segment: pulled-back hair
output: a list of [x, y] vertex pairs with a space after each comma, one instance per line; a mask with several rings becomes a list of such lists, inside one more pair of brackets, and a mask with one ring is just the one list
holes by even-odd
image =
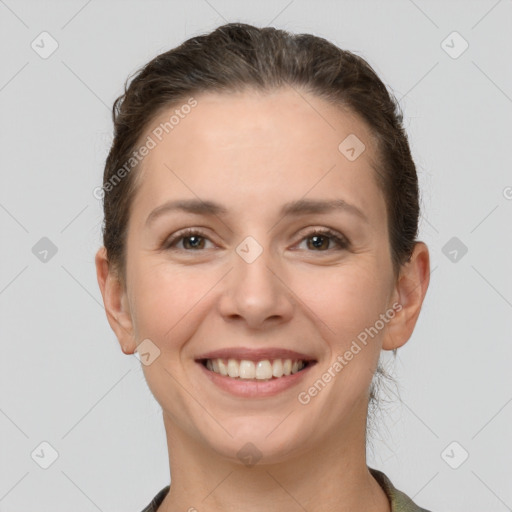
[[402, 264], [410, 258], [417, 236], [419, 213], [419, 195], [416, 169], [411, 154], [406, 133], [402, 125], [402, 116], [399, 105], [369, 64], [362, 58], [350, 52], [339, 48], [325, 39], [309, 34], [294, 34], [270, 27], [260, 28], [240, 23], [230, 23], [219, 27], [211, 33], [191, 38], [177, 47], [157, 56], [125, 83], [125, 92], [116, 99], [113, 107], [114, 139], [106, 161], [103, 180], [103, 198], [104, 212], [103, 241], [111, 267], [124, 277], [126, 235], [131, 203], [136, 190], [136, 166], [111, 186], [116, 174], [130, 159], [150, 124], [163, 110], [187, 101], [192, 95], [207, 92], [225, 93], [253, 89], [260, 91], [272, 91], [288, 85], [311, 93], [339, 107], [350, 110], [366, 122], [375, 140], [378, 153], [376, 179], [385, 196], [393, 271], [397, 277]]
[[[419, 195], [417, 173], [411, 154], [399, 104], [367, 62], [361, 57], [340, 48], [323, 38], [308, 34], [295, 34], [270, 27], [261, 28], [241, 23], [227, 23], [208, 34], [190, 38], [175, 48], [156, 56], [125, 83], [124, 93], [113, 104], [114, 139], [106, 161], [103, 180], [103, 202], [104, 210], [103, 243], [106, 249], [110, 268], [125, 282], [125, 254], [127, 229], [131, 205], [138, 186], [137, 165], [126, 172], [126, 166], [153, 121], [165, 110], [180, 104], [186, 104], [192, 96], [207, 92], [225, 93], [249, 91], [270, 92], [288, 86], [314, 95], [357, 116], [365, 122], [375, 143], [375, 179], [385, 198], [388, 223], [390, 249], [395, 279], [399, 274], [400, 267], [409, 260], [416, 242], [419, 216]], [[390, 377], [379, 363], [370, 392], [370, 404], [375, 407], [377, 386], [382, 384], [382, 377]], [[124, 166], [123, 179], [118, 179]]]

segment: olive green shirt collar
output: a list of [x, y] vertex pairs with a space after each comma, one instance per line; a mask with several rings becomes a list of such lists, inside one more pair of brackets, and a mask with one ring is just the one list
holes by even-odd
[[[391, 512], [431, 512], [416, 505], [407, 495], [395, 488], [387, 476], [382, 472], [372, 468], [368, 468], [371, 473], [381, 486], [388, 497], [391, 507]], [[142, 512], [157, 512], [158, 507], [160, 506], [170, 489], [170, 484], [164, 488], [155, 496], [151, 502]]]

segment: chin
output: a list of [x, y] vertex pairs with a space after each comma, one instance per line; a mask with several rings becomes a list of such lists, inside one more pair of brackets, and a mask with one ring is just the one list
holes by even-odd
[[[311, 436], [302, 431], [302, 435], [289, 429], [293, 424], [288, 425], [280, 424], [286, 416], [285, 413], [281, 418], [249, 416], [225, 423], [225, 427], [233, 437], [221, 434], [214, 439], [210, 438], [206, 441], [216, 453], [233, 462], [250, 467], [257, 465], [265, 465], [282, 463], [300, 455]], [[304, 427], [303, 423], [299, 426]]]

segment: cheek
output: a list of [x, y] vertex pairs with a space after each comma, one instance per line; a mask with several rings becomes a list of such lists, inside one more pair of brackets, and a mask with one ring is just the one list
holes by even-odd
[[296, 275], [294, 279], [292, 289], [297, 292], [297, 296], [315, 313], [317, 324], [323, 323], [328, 337], [338, 343], [343, 344], [370, 325], [373, 325], [386, 306], [387, 292], [387, 283], [372, 258], [363, 258], [356, 264], [348, 264], [344, 266], [323, 269]]
[[180, 270], [166, 262], [155, 264], [141, 261], [138, 265], [133, 267], [132, 292], [134, 307], [133, 315], [136, 326], [137, 335], [140, 340], [147, 338], [151, 339], [162, 351], [176, 349], [182, 339], [187, 339], [196, 327], [197, 323], [193, 320], [202, 312], [202, 301], [215, 283], [215, 277], [211, 271], [207, 273], [195, 272], [192, 276], [189, 268]]

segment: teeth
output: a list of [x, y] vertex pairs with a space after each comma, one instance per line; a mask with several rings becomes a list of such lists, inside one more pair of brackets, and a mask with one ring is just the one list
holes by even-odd
[[237, 361], [233, 359], [229, 359], [228, 362], [227, 369], [229, 377], [239, 377], [239, 365]]
[[272, 370], [272, 375], [277, 378], [283, 376], [284, 372], [283, 371], [283, 363], [281, 359], [277, 359], [273, 361]]
[[226, 376], [228, 375], [228, 370], [227, 366], [222, 359], [217, 359], [218, 364], [220, 373], [221, 375]]
[[251, 361], [246, 360], [242, 360], [240, 363], [239, 368], [239, 377], [242, 379], [254, 379], [256, 374], [255, 364]]
[[206, 366], [209, 370], [224, 376], [228, 376], [232, 378], [247, 379], [268, 380], [297, 373], [305, 367], [305, 362], [301, 360], [284, 359], [276, 359], [271, 362], [270, 360], [261, 360], [256, 363], [249, 360], [244, 360], [228, 359], [226, 364], [225, 360], [219, 358], [214, 360], [208, 359], [206, 362]]
[[271, 379], [272, 377], [272, 367], [271, 363], [267, 360], [263, 360], [258, 362], [255, 369], [255, 377], [258, 379]]

